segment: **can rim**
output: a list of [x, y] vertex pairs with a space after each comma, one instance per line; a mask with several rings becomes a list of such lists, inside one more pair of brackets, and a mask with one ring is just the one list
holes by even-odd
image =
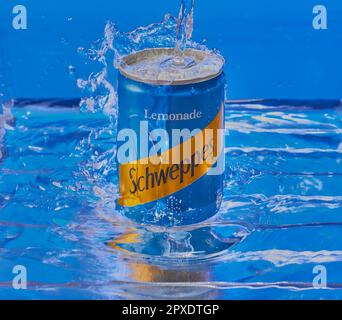
[[195, 49], [186, 49], [185, 54], [189, 53], [193, 56], [203, 60], [206, 57], [210, 55], [214, 55], [219, 58], [222, 62], [222, 66], [218, 72], [213, 72], [212, 74], [200, 77], [180, 80], [160, 80], [144, 79], [135, 74], [131, 73], [126, 70], [126, 66], [132, 65], [140, 60], [146, 59], [152, 56], [152, 52], [162, 54], [172, 54], [175, 49], [173, 48], [149, 48], [151, 49], [146, 49], [124, 56], [121, 60], [118, 69], [121, 74], [122, 75], [132, 80], [142, 83], [156, 85], [168, 85], [175, 86], [193, 84], [205, 82], [214, 79], [222, 74], [224, 69], [225, 60], [222, 56], [217, 54]]

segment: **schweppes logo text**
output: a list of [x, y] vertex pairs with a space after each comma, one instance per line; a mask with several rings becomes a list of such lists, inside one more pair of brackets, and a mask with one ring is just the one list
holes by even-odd
[[186, 141], [166, 151], [156, 155], [136, 161], [132, 161], [125, 164], [120, 164], [119, 172], [120, 178], [120, 195], [119, 204], [126, 207], [131, 207], [152, 202], [171, 195], [189, 186], [209, 172], [216, 163], [223, 150], [224, 126], [223, 120], [224, 108], [223, 106], [208, 127], [199, 132]]

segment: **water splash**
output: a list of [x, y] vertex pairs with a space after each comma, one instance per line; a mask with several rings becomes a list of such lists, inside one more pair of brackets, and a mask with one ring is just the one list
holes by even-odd
[[[100, 70], [91, 72], [86, 78], [81, 78], [77, 79], [77, 86], [83, 91], [84, 95], [81, 101], [80, 106], [82, 111], [94, 113], [98, 112], [102, 112], [113, 117], [115, 123], [117, 115], [117, 103], [118, 99], [116, 89], [116, 72], [124, 56], [149, 48], [176, 48], [178, 58], [182, 56], [186, 47], [208, 52], [212, 52], [204, 45], [191, 40], [193, 25], [193, 0], [182, 2], [181, 13], [178, 20], [169, 14], [166, 14], [163, 21], [138, 28], [132, 31], [126, 32], [120, 31], [114, 23], [109, 21], [105, 24], [104, 37], [94, 42], [89, 50], [81, 47], [77, 51], [88, 61], [100, 65]], [[68, 72], [73, 75], [76, 69], [72, 65]]]
[[[176, 20], [170, 15], [166, 15], [162, 22], [149, 25], [145, 27], [141, 27], [129, 32], [123, 32], [119, 31], [115, 24], [109, 21], [105, 24], [104, 37], [94, 42], [90, 49], [78, 48], [78, 52], [85, 57], [86, 61], [99, 64], [101, 69], [96, 72], [91, 72], [86, 79], [81, 78], [77, 79], [77, 86], [83, 91], [84, 95], [80, 102], [80, 106], [82, 111], [91, 113], [102, 112], [113, 117], [114, 123], [117, 116], [117, 109], [116, 74], [114, 68], [118, 68], [122, 57], [137, 51], [152, 47], [169, 47], [175, 45], [175, 38]], [[72, 71], [74, 74], [74, 67]]]
[[86, 51], [83, 47], [78, 49], [79, 53], [85, 54], [86, 59], [100, 63], [102, 66], [101, 70], [97, 72], [92, 72], [87, 79], [78, 79], [77, 82], [78, 87], [84, 91], [85, 95], [81, 100], [80, 105], [81, 110], [94, 113], [98, 111], [102, 111], [106, 114], [111, 116], [115, 119], [117, 115], [117, 94], [113, 83], [109, 80], [110, 70], [110, 54], [115, 51], [113, 45], [115, 35], [117, 31], [115, 25], [109, 22], [105, 25], [104, 38], [94, 43], [90, 49]]
[[6, 102], [1, 104], [0, 105], [0, 162], [4, 155], [5, 151], [4, 140], [5, 135], [7, 130], [14, 130], [14, 118], [12, 114], [11, 109], [14, 103], [13, 99]]

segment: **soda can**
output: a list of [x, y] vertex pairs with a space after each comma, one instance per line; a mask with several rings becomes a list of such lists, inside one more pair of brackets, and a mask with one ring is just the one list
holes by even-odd
[[217, 54], [191, 49], [185, 50], [184, 65], [173, 65], [174, 49], [161, 48], [141, 51], [124, 57], [119, 67], [118, 90], [119, 107], [118, 120], [118, 164], [120, 197], [117, 203], [127, 217], [141, 224], [169, 227], [192, 225], [205, 221], [215, 215], [221, 206], [223, 191], [224, 159], [224, 112], [225, 90], [224, 59]]

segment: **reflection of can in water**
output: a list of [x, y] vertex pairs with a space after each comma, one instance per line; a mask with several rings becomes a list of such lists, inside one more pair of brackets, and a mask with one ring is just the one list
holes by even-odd
[[223, 187], [223, 172], [217, 163], [220, 155], [224, 157], [222, 153], [224, 120], [225, 77], [223, 73], [224, 61], [222, 57], [212, 53], [190, 49], [185, 52], [185, 65], [176, 67], [172, 62], [173, 49], [150, 49], [124, 57], [120, 67], [118, 91], [119, 102], [118, 143], [119, 178], [120, 192], [119, 205], [124, 209], [126, 216], [140, 223], [162, 226], [190, 225], [206, 220], [216, 214], [221, 204]]

